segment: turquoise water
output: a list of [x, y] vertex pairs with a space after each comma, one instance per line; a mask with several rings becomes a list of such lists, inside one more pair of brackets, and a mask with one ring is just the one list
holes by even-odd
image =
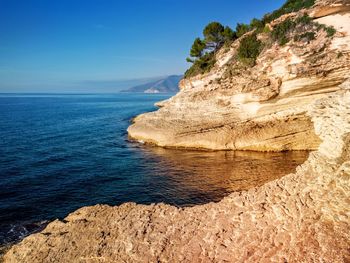
[[101, 203], [115, 205], [130, 201], [147, 204], [154, 202], [162, 202], [182, 206], [200, 204], [218, 200], [233, 191], [246, 189], [273, 179], [293, 170], [295, 166], [305, 160], [307, 153], [262, 154], [225, 152], [205, 152], [170, 150], [141, 145], [128, 140], [126, 130], [130, 123], [131, 118], [140, 113], [155, 110], [154, 103], [169, 97], [171, 95], [138, 94], [90, 95], [2, 94], [0, 100], [0, 244], [14, 241], [43, 226], [47, 220], [64, 217], [79, 207]]

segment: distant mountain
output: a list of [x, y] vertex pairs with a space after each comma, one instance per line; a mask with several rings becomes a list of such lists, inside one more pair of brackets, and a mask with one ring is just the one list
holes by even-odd
[[181, 75], [171, 75], [158, 80], [135, 86], [125, 90], [120, 91], [123, 92], [129, 92], [148, 93], [170, 93], [179, 91], [179, 84], [180, 80], [184, 77]]

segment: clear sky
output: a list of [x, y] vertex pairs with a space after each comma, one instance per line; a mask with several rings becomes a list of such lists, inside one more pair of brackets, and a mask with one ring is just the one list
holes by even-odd
[[0, 92], [104, 92], [121, 88], [126, 85], [140, 82], [152, 77], [183, 73], [189, 65], [185, 61], [194, 38], [201, 35], [204, 27], [208, 22], [217, 21], [235, 28], [236, 22], [248, 22], [254, 17], [260, 18], [264, 14], [280, 7], [285, 0], [116, 0], [0, 0]]

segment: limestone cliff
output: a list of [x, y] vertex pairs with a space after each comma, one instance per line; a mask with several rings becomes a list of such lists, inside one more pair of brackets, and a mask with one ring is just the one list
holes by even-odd
[[[161, 146], [217, 149], [232, 149], [270, 151], [316, 149], [321, 141], [315, 134], [310, 119], [305, 113], [309, 105], [315, 101], [339, 90], [339, 86], [350, 77], [350, 1], [320, 0], [310, 9], [284, 15], [269, 25], [271, 29], [288, 18], [300, 17], [307, 13], [318, 23], [333, 27], [338, 31], [330, 38], [324, 30], [316, 32], [315, 38], [311, 40], [296, 38], [302, 33], [294, 32], [294, 40], [283, 46], [270, 42], [259, 56], [254, 67], [246, 67], [236, 60], [237, 50], [241, 39], [236, 40], [229, 49], [224, 48], [217, 53], [215, 66], [209, 73], [182, 80], [180, 84], [181, 91], [175, 96], [158, 104], [161, 108], [155, 112], [143, 114], [135, 118], [128, 131], [131, 138]], [[269, 42], [267, 33], [259, 33], [258, 38]]]
[[248, 191], [233, 193], [218, 203], [213, 203], [187, 208], [182, 208], [161, 204], [147, 206], [130, 203], [115, 207], [104, 205], [82, 208], [71, 214], [62, 221], [57, 220], [49, 224], [43, 232], [29, 236], [11, 248], [4, 257], [4, 262], [171, 262], [327, 262], [331, 263], [350, 262], [350, 213], [349, 209], [350, 191], [350, 92], [330, 95], [311, 106], [307, 114], [314, 124], [315, 132], [322, 140], [319, 150], [311, 154], [306, 162], [297, 168], [297, 172]]
[[290, 174], [257, 188], [231, 194], [219, 202], [184, 208], [160, 204], [147, 206], [128, 203], [114, 207], [103, 205], [82, 208], [72, 213], [62, 221], [57, 220], [49, 224], [42, 232], [30, 236], [11, 248], [2, 259], [6, 262], [327, 262], [331, 263], [350, 262], [350, 186], [349, 182], [350, 174], [350, 24], [349, 1], [321, 0], [307, 12], [321, 23], [333, 25], [338, 32], [330, 39], [323, 30], [310, 42], [295, 41], [282, 47], [275, 44], [262, 52], [254, 68], [244, 68], [234, 59], [239, 40], [234, 43], [228, 51], [223, 50], [217, 54], [217, 63], [212, 71], [205, 75], [183, 80], [181, 84], [182, 89], [176, 96], [159, 104], [160, 110], [138, 116], [129, 130], [130, 135], [137, 139], [165, 146], [186, 147], [199, 147], [217, 149], [252, 149], [259, 150], [316, 149], [304, 164], [298, 167], [295, 174]]

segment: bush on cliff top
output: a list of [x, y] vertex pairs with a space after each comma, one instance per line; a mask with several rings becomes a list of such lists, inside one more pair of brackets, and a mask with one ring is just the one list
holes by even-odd
[[233, 40], [237, 38], [235, 32], [228, 26], [224, 27], [224, 26], [217, 22], [211, 22], [204, 28], [203, 33], [204, 39], [196, 38], [190, 50], [190, 57], [186, 59], [188, 63], [189, 61], [192, 65], [185, 73], [185, 78], [194, 76], [198, 74], [202, 74], [209, 71], [215, 64], [215, 54], [222, 46], [230, 44]]
[[296, 22], [290, 19], [286, 19], [286, 20], [276, 26], [271, 33], [271, 36], [274, 41], [278, 41], [279, 44], [283, 46], [284, 45], [288, 42], [289, 42], [288, 33], [295, 28], [296, 24]]
[[285, 4], [280, 8], [274, 11], [270, 14], [266, 14], [263, 18], [263, 22], [265, 23], [269, 23], [285, 14], [298, 11], [305, 8], [309, 8], [313, 6], [315, 4], [315, 0], [287, 0]]
[[207, 53], [200, 58], [195, 60], [190, 68], [185, 72], [184, 77], [187, 78], [195, 76], [201, 74], [203, 74], [210, 71], [210, 69], [214, 66], [216, 61], [215, 59], [215, 55], [212, 51], [212, 53]]
[[254, 34], [249, 35], [242, 39], [240, 43], [240, 45], [237, 51], [237, 55], [239, 60], [245, 64], [247, 65], [254, 66], [256, 59], [259, 55], [262, 50], [263, 46], [263, 44], [259, 39], [258, 41], [257, 36], [254, 32]]
[[273, 41], [276, 41], [282, 46], [290, 41], [292, 36], [294, 35], [294, 41], [306, 40], [309, 41], [316, 39], [316, 32], [320, 30], [324, 30], [327, 34], [328, 37], [332, 37], [337, 31], [332, 27], [327, 27], [327, 26], [313, 21], [311, 17], [306, 14], [302, 15], [304, 16], [300, 16], [294, 19], [289, 18], [275, 26], [271, 33], [271, 37]]
[[315, 39], [315, 37], [316, 33], [314, 32], [307, 32], [303, 33], [304, 34], [294, 36], [294, 41], [298, 41], [305, 40], [308, 42]]
[[302, 39], [308, 39], [308, 41], [315, 39], [315, 33], [311, 31], [312, 32], [309, 31], [305, 32], [305, 30], [315, 30], [313, 29], [316, 25], [311, 18], [306, 14], [302, 15], [304, 16], [300, 16], [295, 19], [291, 19], [289, 18], [285, 20], [277, 25], [275, 27], [271, 33], [271, 36], [274, 41], [276, 41], [282, 46], [289, 42], [291, 40], [290, 36], [293, 31], [298, 30], [302, 32], [304, 31], [304, 33], [299, 33], [298, 35], [294, 36], [294, 41], [298, 41]]
[[[257, 34], [263, 32], [267, 34], [270, 33], [267, 24], [285, 14], [298, 11], [305, 8], [310, 8], [315, 4], [315, 0], [287, 0], [283, 6], [270, 14], [266, 14], [261, 20], [254, 18], [249, 25], [238, 23], [234, 32], [229, 26], [224, 27], [220, 23], [216, 22], [209, 23], [203, 30], [204, 39], [196, 38], [191, 48], [190, 57], [186, 59], [193, 65], [185, 72], [185, 78], [192, 77], [198, 74], [202, 74], [209, 71], [215, 64], [215, 54], [224, 45], [229, 46], [232, 42], [250, 31], [254, 30], [255, 32], [242, 40], [238, 52], [238, 59], [248, 65], [254, 65], [256, 60], [262, 49], [264, 43], [257, 39]], [[272, 30], [271, 35], [272, 39], [282, 45], [286, 44], [290, 41], [289, 34], [298, 24], [306, 24], [311, 23], [312, 19], [307, 16], [304, 16], [293, 20], [288, 19], [278, 25]], [[335, 34], [334, 28], [323, 28], [330, 37]], [[315, 35], [310, 32], [304, 36], [308, 39], [312, 39]]]

